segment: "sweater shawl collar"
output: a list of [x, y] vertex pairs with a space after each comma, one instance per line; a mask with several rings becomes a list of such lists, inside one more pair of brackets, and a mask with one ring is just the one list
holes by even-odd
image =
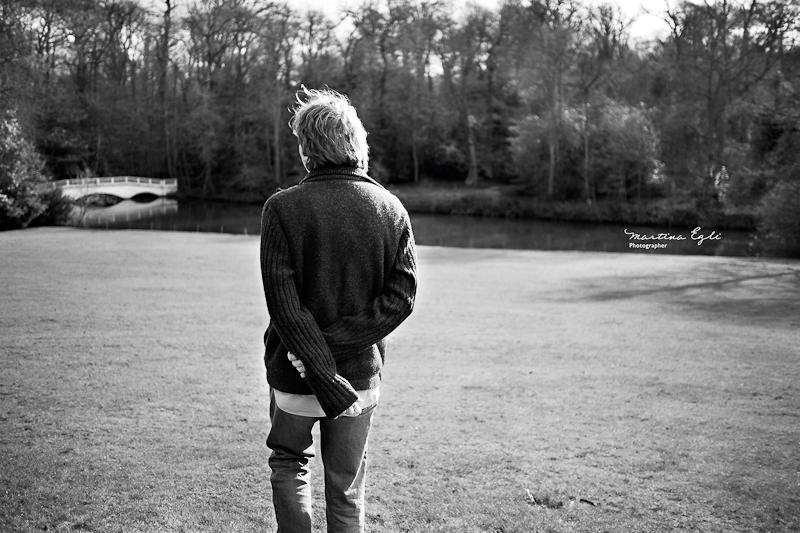
[[325, 165], [309, 171], [305, 177], [300, 182], [300, 184], [310, 182], [334, 180], [342, 180], [363, 181], [371, 183], [379, 187], [384, 188], [381, 184], [369, 177], [367, 173], [362, 169], [357, 167], [346, 165]]

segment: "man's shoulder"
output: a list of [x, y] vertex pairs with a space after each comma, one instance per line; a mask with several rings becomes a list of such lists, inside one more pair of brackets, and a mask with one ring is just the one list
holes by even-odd
[[384, 189], [384, 195], [388, 204], [391, 205], [396, 214], [404, 218], [408, 218], [408, 214], [402, 202], [395, 194], [388, 190]]
[[374, 180], [358, 182], [361, 187], [370, 195], [380, 199], [385, 202], [393, 205], [401, 209], [403, 208], [402, 203], [398, 197], [388, 189]]
[[287, 206], [292, 204], [300, 191], [300, 185], [295, 185], [285, 189], [279, 188], [267, 199], [262, 210], [265, 212], [270, 209], [274, 212], [279, 211]]
[[295, 193], [299, 186], [300, 185], [294, 185], [287, 188], [282, 188], [278, 187], [275, 191], [267, 200], [267, 204], [274, 203], [278, 203], [287, 197]]
[[[365, 180], [349, 181], [351, 187], [343, 189], [338, 186], [343, 182], [327, 181], [318, 181], [310, 183], [300, 183], [285, 189], [279, 189], [268, 198], [264, 205], [265, 210], [270, 208], [276, 211], [290, 210], [295, 207], [306, 207], [310, 204], [322, 203], [327, 204], [337, 196], [343, 201], [355, 201], [369, 199], [374, 203], [379, 203], [401, 215], [408, 215], [400, 199], [393, 193], [372, 179]], [[354, 189], [360, 189], [359, 193]]]

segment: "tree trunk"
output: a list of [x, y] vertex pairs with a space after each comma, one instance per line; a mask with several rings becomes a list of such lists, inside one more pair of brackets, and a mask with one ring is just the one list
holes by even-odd
[[584, 127], [584, 177], [585, 195], [586, 199], [591, 199], [592, 195], [591, 193], [590, 164], [589, 137], [587, 127]]
[[[419, 101], [420, 97], [419, 82], [418, 78], [419, 74], [417, 71], [413, 81], [413, 91], [412, 100], [413, 104], [412, 115], [412, 130], [411, 141], [413, 172], [413, 182], [416, 183], [419, 181], [419, 167], [418, 144], [419, 111], [420, 105]], [[419, 62], [416, 63], [419, 67]]]
[[468, 177], [467, 175], [466, 184], [472, 186], [477, 185], [479, 180], [478, 177], [478, 168], [476, 150], [476, 142], [474, 129], [476, 122], [476, 120], [474, 116], [470, 114], [467, 119], [468, 127], [469, 164]]
[[412, 151], [413, 173], [413, 180], [416, 184], [419, 180], [419, 162], [416, 129], [412, 133]]
[[280, 188], [282, 181], [282, 174], [281, 143], [280, 129], [281, 121], [281, 106], [280, 91], [277, 85], [279, 79], [276, 72], [276, 81], [274, 101], [275, 107], [273, 117], [273, 132], [274, 154], [274, 175], [275, 181]]
[[172, 0], [164, 0], [165, 4], [164, 19], [164, 25], [160, 49], [159, 82], [158, 86], [159, 98], [159, 102], [161, 113], [162, 129], [164, 137], [164, 146], [167, 171], [167, 177], [172, 178], [175, 172], [173, 162], [170, 146], [169, 121], [169, 108], [167, 95], [170, 47]]
[[553, 198], [554, 194], [554, 186], [556, 165], [557, 153], [557, 137], [551, 133], [549, 145], [549, 156], [548, 177], [547, 192], [548, 198]]
[[555, 186], [555, 176], [558, 158], [559, 158], [559, 136], [561, 128], [560, 93], [557, 81], [553, 83], [552, 98], [553, 98], [552, 107], [553, 119], [551, 122], [549, 146], [549, 161], [547, 194], [550, 199], [554, 198]]

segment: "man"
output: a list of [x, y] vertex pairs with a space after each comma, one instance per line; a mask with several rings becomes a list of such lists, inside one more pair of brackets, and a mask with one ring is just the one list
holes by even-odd
[[278, 533], [310, 533], [312, 520], [308, 460], [314, 456], [311, 428], [319, 421], [325, 477], [326, 519], [329, 533], [363, 532], [367, 443], [373, 410], [377, 403], [387, 336], [412, 312], [417, 285], [415, 245], [408, 215], [399, 200], [367, 175], [368, 157], [367, 134], [348, 99], [332, 90], [303, 90], [290, 125], [299, 142], [300, 157], [309, 174], [298, 185], [276, 193], [265, 204], [262, 215], [261, 248], [262, 276], [270, 320], [265, 336], [265, 360], [270, 391], [271, 429], [266, 443], [272, 451], [269, 461]]

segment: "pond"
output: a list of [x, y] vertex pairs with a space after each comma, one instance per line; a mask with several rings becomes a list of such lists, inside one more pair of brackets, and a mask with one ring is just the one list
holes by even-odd
[[[410, 213], [417, 244], [431, 246], [541, 250], [564, 250], [695, 255], [752, 256], [751, 235], [746, 232], [704, 228], [692, 235], [692, 229], [629, 225], [577, 223], [534, 220], [504, 219]], [[89, 207], [83, 213], [80, 224], [85, 227], [115, 229], [147, 229], [169, 231], [191, 231], [259, 235], [261, 206], [234, 203], [193, 201], [159, 198], [147, 203], [125, 200], [109, 207]]]

